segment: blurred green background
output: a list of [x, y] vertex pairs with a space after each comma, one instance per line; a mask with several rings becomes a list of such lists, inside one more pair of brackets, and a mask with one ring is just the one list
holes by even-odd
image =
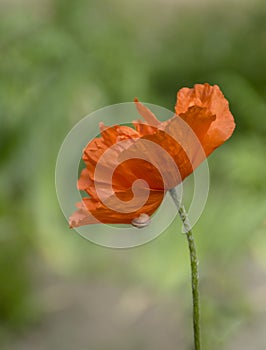
[[205, 211], [194, 229], [200, 257], [203, 349], [248, 349], [264, 350], [266, 346], [266, 169], [265, 164], [266, 144], [266, 1], [196, 1], [152, 0], [131, 2], [119, 0], [93, 1], [83, 0], [0, 0], [0, 230], [0, 347], [5, 350], [142, 349], [191, 349], [192, 330], [191, 319], [191, 300], [188, 253], [185, 237], [180, 234], [179, 219], [157, 239], [141, 247], [127, 250], [115, 250], [99, 247], [85, 240], [69, 229], [57, 201], [54, 183], [55, 162], [59, 148], [67, 132], [85, 115], [103, 106], [132, 100], [137, 95], [141, 100], [173, 109], [177, 90], [182, 87], [205, 82], [218, 84], [228, 99], [237, 124], [233, 137], [210, 156], [211, 187]]

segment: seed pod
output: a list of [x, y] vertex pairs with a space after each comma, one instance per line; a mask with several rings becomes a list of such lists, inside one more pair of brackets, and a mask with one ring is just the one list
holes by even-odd
[[132, 220], [131, 223], [134, 227], [141, 228], [143, 228], [149, 225], [151, 221], [150, 216], [147, 214], [144, 213], [140, 214], [140, 216]]

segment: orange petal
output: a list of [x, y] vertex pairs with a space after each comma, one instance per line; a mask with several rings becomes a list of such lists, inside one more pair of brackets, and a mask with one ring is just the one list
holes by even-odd
[[229, 109], [229, 105], [220, 89], [217, 85], [211, 86], [207, 84], [196, 84], [193, 89], [185, 88], [178, 91], [177, 98], [177, 102], [175, 108], [176, 113], [181, 116], [188, 113], [189, 108], [195, 106], [207, 109], [211, 114], [216, 116], [216, 118], [210, 126], [202, 142], [203, 147], [207, 155], [208, 155], [216, 148], [225, 142], [232, 134], [235, 127], [234, 119]]
[[[139, 137], [138, 132], [129, 127], [125, 126], [119, 126], [107, 127], [101, 126], [102, 137], [96, 138], [89, 142], [85, 148], [82, 157], [86, 165], [88, 171], [87, 175], [89, 175], [90, 179], [94, 182], [94, 174], [96, 165], [99, 163], [99, 160], [106, 151], [112, 147], [112, 150], [110, 150], [110, 155], [112, 152], [112, 157], [109, 157], [112, 164], [117, 157], [117, 156], [121, 151], [121, 146], [115, 144], [119, 141], [128, 140], [129, 144]], [[110, 165], [106, 163], [106, 169], [103, 169], [105, 172], [110, 170]], [[104, 167], [104, 162], [102, 164]], [[125, 145], [125, 143], [122, 144]]]
[[97, 164], [98, 160], [105, 151], [107, 149], [113, 145], [119, 140], [134, 139], [139, 137], [139, 133], [133, 129], [129, 127], [125, 126], [119, 126], [105, 127], [101, 124], [101, 132], [102, 136], [94, 139], [88, 143], [84, 150], [83, 157], [84, 162], [89, 165], [93, 164]]
[[139, 101], [136, 97], [134, 100], [134, 101], [136, 105], [138, 111], [141, 116], [145, 119], [148, 124], [152, 126], [156, 126], [160, 125], [160, 122], [152, 112], [145, 106], [141, 103]]
[[176, 116], [164, 123], [164, 131], [171, 136], [180, 145], [174, 149], [170, 145], [171, 153], [181, 170], [182, 178], [183, 179], [188, 176], [206, 157], [204, 146], [204, 141], [208, 131], [215, 119], [215, 116], [206, 107], [192, 106], [185, 112], [179, 114], [179, 117]]
[[80, 190], [86, 190], [87, 188], [92, 182], [90, 178], [89, 172], [87, 168], [84, 168], [81, 172], [80, 176], [77, 183], [77, 188]]
[[[108, 207], [113, 206], [113, 202], [116, 200], [114, 196], [108, 200], [106, 204], [105, 204], [92, 198], [84, 198], [82, 203], [77, 203], [78, 209], [69, 219], [69, 224], [71, 228], [85, 225], [90, 224], [100, 223], [119, 224], [123, 223], [126, 224], [130, 224], [132, 220], [138, 217], [143, 213], [151, 216], [156, 210], [160, 205], [162, 201], [164, 196], [164, 192], [156, 191], [151, 191], [148, 199], [146, 203], [139, 209], [135, 211], [128, 213], [116, 211]], [[127, 195], [125, 192], [125, 198]], [[126, 200], [125, 203], [126, 206]]]
[[[187, 156], [180, 143], [173, 138], [170, 134], [170, 132], [166, 132], [163, 130], [157, 130], [156, 134], [144, 136], [144, 138], [158, 145], [168, 154], [168, 158], [160, 151], [158, 155], [159, 169], [163, 169], [163, 175], [166, 185], [167, 190], [172, 188], [176, 186], [187, 176], [193, 171], [191, 164]], [[171, 159], [176, 165], [176, 167], [172, 165]]]
[[149, 135], [150, 134], [154, 134], [156, 132], [157, 128], [158, 127], [152, 126], [148, 124], [143, 121], [139, 120], [135, 121], [133, 121], [133, 125], [135, 126], [136, 130], [140, 135], [141, 136]]
[[136, 178], [142, 178], [148, 183], [150, 188], [163, 191], [171, 188], [181, 181], [177, 168], [167, 146], [176, 147], [175, 143], [172, 139], [167, 141], [166, 142], [167, 135], [161, 130], [157, 129], [156, 133], [150, 134], [139, 139], [121, 155], [121, 159], [124, 156], [132, 160], [126, 162], [127, 167]]
[[72, 228], [86, 225], [90, 224], [94, 224], [98, 223], [98, 221], [88, 210], [83, 202], [75, 204], [77, 205], [78, 210], [76, 211], [70, 216], [69, 221], [69, 227]]
[[115, 125], [115, 126], [104, 128], [102, 128], [101, 133], [105, 145], [110, 146], [114, 144], [119, 140], [129, 139], [138, 138], [139, 136], [138, 132], [131, 128], [132, 127], [125, 126], [121, 126]]

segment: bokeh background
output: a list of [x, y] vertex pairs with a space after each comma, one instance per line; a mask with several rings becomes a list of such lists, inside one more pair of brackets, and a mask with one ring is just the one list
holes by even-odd
[[266, 144], [266, 1], [157, 0], [153, 1], [91, 0], [0, 0], [0, 231], [0, 348], [6, 350], [87, 350], [138, 349], [153, 350], [191, 349], [192, 331], [189, 262], [186, 240], [180, 233], [179, 219], [157, 239], [141, 247], [127, 250], [115, 250], [99, 247], [86, 241], [69, 229], [57, 202], [54, 183], [55, 162], [59, 148], [66, 134], [82, 117], [99, 108], [110, 104], [131, 101], [137, 95], [141, 100], [173, 109], [178, 88], [204, 82], [219, 85], [230, 103], [237, 125], [234, 136], [210, 156], [211, 187], [205, 211], [194, 229], [200, 257], [203, 349], [248, 349], [264, 350], [266, 346], [266, 169], [265, 164]]

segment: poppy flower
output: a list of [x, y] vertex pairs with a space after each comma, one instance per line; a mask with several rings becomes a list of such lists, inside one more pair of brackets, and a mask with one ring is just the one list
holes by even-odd
[[138, 227], [145, 227], [150, 221], [150, 217], [160, 205], [167, 190], [176, 186], [195, 170], [197, 166], [218, 147], [224, 143], [232, 134], [235, 127], [234, 119], [229, 109], [228, 102], [217, 85], [211, 86], [207, 84], [197, 84], [192, 88], [183, 88], [178, 91], [174, 117], [161, 123], [153, 113], [135, 98], [136, 107], [143, 120], [133, 121], [133, 127], [116, 125], [108, 127], [100, 123], [101, 136], [90, 141], [84, 149], [82, 158], [86, 166], [81, 173], [77, 185], [78, 189], [86, 191], [89, 196], [76, 205], [78, 210], [72, 214], [69, 220], [70, 227], [76, 227], [94, 223], [131, 224]]

